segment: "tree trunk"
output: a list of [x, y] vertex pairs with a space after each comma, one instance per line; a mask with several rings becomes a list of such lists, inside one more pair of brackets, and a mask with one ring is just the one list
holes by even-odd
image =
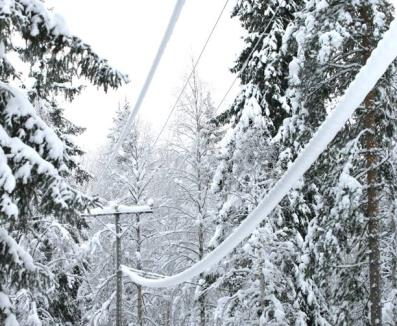
[[373, 106], [373, 99], [374, 95], [372, 91], [365, 100], [365, 108], [367, 112], [364, 121], [364, 126], [368, 131], [364, 140], [366, 153], [365, 155], [367, 171], [367, 198], [366, 215], [368, 219], [368, 236], [369, 258], [370, 305], [371, 317], [371, 326], [377, 326], [382, 324], [381, 295], [380, 262], [379, 234], [380, 230], [379, 225], [379, 201], [377, 189], [378, 171], [374, 166], [377, 162], [376, 151], [378, 147], [376, 136], [376, 115]]
[[142, 286], [138, 285], [137, 286], [137, 297], [138, 295], [137, 302], [137, 312], [138, 324], [139, 326], [143, 326], [144, 325], [143, 320], [143, 295]]
[[[259, 301], [260, 299], [261, 318], [264, 313], [266, 307], [265, 292], [266, 294], [265, 282], [265, 278], [263, 272], [261, 267], [258, 273], [258, 277], [260, 282], [260, 296]], [[263, 263], [262, 261], [260, 265], [262, 268]], [[259, 323], [262, 326], [262, 324], [261, 319]]]
[[[366, 210], [366, 216], [368, 220], [369, 276], [370, 295], [369, 299], [370, 305], [370, 313], [371, 317], [370, 322], [371, 326], [377, 326], [382, 324], [381, 290], [380, 267], [380, 257], [379, 234], [380, 230], [379, 223], [379, 200], [377, 188], [378, 176], [378, 172], [375, 166], [377, 162], [377, 153], [378, 147], [376, 122], [376, 110], [374, 101], [375, 95], [374, 89], [367, 96], [364, 102], [364, 108], [365, 112], [364, 121], [364, 128], [368, 130], [364, 139], [365, 158], [367, 171], [367, 187]], [[366, 50], [364, 61], [367, 61], [372, 52], [372, 41], [373, 35], [370, 35], [373, 29], [373, 23], [369, 16], [370, 9], [369, 6], [363, 6], [361, 12], [362, 16], [367, 27], [367, 33], [364, 37], [363, 44]]]
[[[393, 289], [397, 289], [397, 253], [394, 249], [394, 251], [392, 251], [392, 269], [391, 273], [392, 281], [392, 287]], [[391, 246], [393, 248], [397, 248], [397, 234], [396, 211], [396, 207], [394, 207], [393, 214], [391, 218], [391, 230], [393, 234], [393, 240]], [[393, 195], [393, 199], [394, 201], [394, 197]]]
[[[199, 306], [199, 326], [205, 326], [206, 320], [206, 297], [204, 291], [203, 293], [203, 288], [204, 284], [201, 284], [200, 287]], [[199, 260], [202, 260], [204, 256], [204, 237], [203, 222], [201, 219], [201, 222], [199, 226]], [[200, 274], [200, 279], [204, 279], [204, 274]]]
[[166, 321], [165, 325], [167, 326], [171, 326], [171, 322], [172, 308], [172, 301], [173, 303], [172, 297], [170, 297], [169, 302], [167, 304], [166, 317]]

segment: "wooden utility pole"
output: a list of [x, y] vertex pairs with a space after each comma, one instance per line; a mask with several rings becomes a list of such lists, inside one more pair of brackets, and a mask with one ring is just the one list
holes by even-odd
[[121, 233], [120, 218], [120, 214], [116, 213], [115, 215], [114, 213], [115, 219], [116, 241], [116, 326], [122, 326], [122, 281], [121, 260]]
[[116, 326], [123, 326], [122, 294], [122, 276], [121, 265], [122, 261], [121, 246], [121, 242], [122, 232], [120, 222], [120, 215], [137, 215], [139, 220], [140, 214], [153, 212], [151, 206], [119, 206], [102, 208], [95, 209], [89, 214], [83, 214], [80, 216], [87, 217], [109, 216], [113, 215], [115, 219], [116, 243], [115, 253], [116, 259], [115, 269], [116, 271]]
[[[138, 284], [137, 285], [137, 313], [138, 325], [140, 326], [144, 326], [143, 309], [144, 309], [143, 302], [143, 293], [142, 286]], [[140, 225], [141, 219], [141, 215], [137, 213], [136, 218], [137, 225], [136, 229], [137, 245], [137, 250], [136, 250], [139, 255], [137, 258], [137, 270], [142, 270], [141, 253], [141, 229]]]

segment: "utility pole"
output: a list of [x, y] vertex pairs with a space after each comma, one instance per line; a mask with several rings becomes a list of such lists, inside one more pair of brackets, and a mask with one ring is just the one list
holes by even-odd
[[122, 326], [122, 272], [120, 268], [121, 264], [121, 233], [120, 218], [120, 214], [116, 213], [114, 214], [115, 218], [116, 241], [116, 326]]
[[87, 217], [112, 216], [113, 215], [115, 219], [115, 225], [116, 249], [115, 247], [116, 263], [115, 269], [116, 271], [116, 326], [123, 326], [122, 319], [123, 321], [122, 300], [122, 272], [120, 267], [122, 262], [121, 261], [122, 256], [121, 253], [121, 242], [122, 232], [120, 222], [120, 215], [139, 215], [145, 213], [153, 213], [151, 206], [129, 206], [119, 205], [119, 206], [100, 208], [92, 210], [92, 213], [88, 214], [83, 214], [80, 216]]

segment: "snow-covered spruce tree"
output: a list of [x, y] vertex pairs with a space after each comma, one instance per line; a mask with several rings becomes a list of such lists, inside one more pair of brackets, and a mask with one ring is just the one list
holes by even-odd
[[[215, 127], [212, 122], [215, 116], [215, 111], [211, 101], [210, 94], [197, 72], [195, 70], [190, 79], [188, 88], [181, 100], [181, 105], [176, 113], [175, 129], [173, 138], [170, 145], [170, 150], [178, 164], [168, 169], [173, 181], [172, 183], [174, 190], [166, 205], [170, 210], [170, 222], [179, 221], [181, 232], [171, 243], [174, 248], [175, 256], [184, 257], [179, 268], [183, 269], [202, 259], [207, 252], [207, 244], [210, 236], [213, 231], [214, 200], [210, 190], [215, 160]], [[202, 326], [207, 325], [212, 318], [211, 298], [208, 294], [208, 288], [211, 284], [211, 276], [204, 273], [194, 280], [195, 285], [185, 284], [180, 300], [184, 300], [184, 310], [175, 311], [174, 319], [180, 318], [178, 325], [186, 324]], [[182, 320], [189, 317], [188, 321]]]
[[[286, 99], [286, 92], [288, 85], [289, 65], [292, 60], [294, 51], [287, 53], [282, 51], [283, 40], [289, 31], [289, 25], [298, 9], [303, 5], [303, 1], [239, 1], [235, 9], [235, 15], [239, 17], [243, 26], [249, 33], [246, 40], [247, 46], [240, 57], [234, 70], [240, 74], [243, 87], [233, 106], [217, 119], [222, 123], [229, 122], [229, 128], [223, 140], [219, 166], [214, 181], [214, 185], [220, 197], [219, 218], [217, 231], [212, 241], [215, 246], [255, 208], [257, 204], [280, 176], [288, 165], [279, 163], [287, 153], [281, 151], [278, 143], [273, 139], [284, 120], [290, 113], [289, 103]], [[218, 282], [221, 295], [216, 313], [216, 321], [221, 325], [257, 324], [266, 325], [300, 325], [325, 323], [322, 316], [324, 303], [311, 277], [305, 273], [301, 262], [306, 258], [303, 249], [307, 221], [311, 219], [314, 213], [315, 196], [302, 196], [298, 186], [271, 216], [265, 221], [255, 233], [224, 262], [226, 268], [220, 268]], [[240, 71], [246, 58], [253, 48], [259, 36], [265, 32], [263, 39], [244, 70]], [[317, 193], [314, 187], [311, 193]], [[268, 25], [268, 31], [263, 30]]]
[[[236, 99], [234, 104], [223, 112], [217, 119], [221, 124], [226, 124], [231, 121], [233, 126], [237, 123], [243, 111], [245, 102], [249, 99], [255, 97], [262, 109], [262, 115], [269, 117], [273, 125], [270, 130], [273, 136], [287, 115], [287, 111], [284, 107], [285, 103], [284, 93], [287, 86], [288, 65], [293, 55], [288, 53], [281, 54], [280, 49], [283, 36], [288, 25], [293, 18], [294, 14], [301, 5], [303, 0], [286, 1], [282, 0], [239, 0], [233, 11], [232, 16], [238, 18], [242, 26], [247, 32], [245, 39], [246, 45], [232, 69], [234, 73], [238, 74], [244, 90]], [[248, 67], [242, 68], [248, 57]], [[250, 56], [255, 46], [255, 52]]]
[[[317, 188], [318, 201], [313, 218], [309, 220], [304, 240], [304, 247], [307, 253], [304, 271], [314, 279], [327, 303], [326, 319], [330, 324], [345, 325], [382, 325], [382, 300], [390, 302], [395, 295], [395, 289], [392, 285], [393, 275], [392, 259], [382, 261], [380, 252], [388, 251], [385, 245], [379, 238], [394, 239], [393, 220], [394, 191], [395, 183], [393, 161], [389, 160], [395, 144], [395, 112], [396, 98], [394, 89], [396, 84], [394, 64], [369, 94], [361, 107], [305, 177], [306, 188], [312, 186]], [[362, 65], [363, 66], [382, 35], [387, 30], [391, 20], [392, 9], [388, 1], [380, 0], [371, 1], [361, 0], [348, 2], [317, 0], [307, 1], [290, 31], [290, 37], [285, 40], [286, 52], [293, 48], [297, 54], [290, 66], [290, 88], [287, 93], [291, 104], [291, 117], [285, 121], [280, 133], [281, 144], [290, 152], [293, 148], [292, 160], [304, 141], [308, 139], [352, 81]], [[386, 304], [388, 320], [396, 320], [391, 314], [395, 313], [395, 304]], [[302, 188], [302, 193], [306, 198], [310, 193]], [[381, 277], [389, 287], [382, 286]]]
[[[138, 119], [132, 127], [110, 167], [108, 175], [98, 183], [98, 189], [102, 192], [99, 194], [107, 200], [130, 206], [141, 205], [147, 205], [151, 198], [154, 177], [157, 171], [149, 128], [141, 127]], [[107, 325], [115, 323], [115, 267], [114, 246], [107, 246], [106, 243], [114, 243], [116, 235], [108, 230], [114, 229], [114, 217], [110, 216], [107, 220], [107, 228], [96, 222], [95, 227], [98, 231], [90, 242], [94, 247], [92, 262], [92, 269], [89, 274], [89, 279], [84, 285], [86, 294], [91, 297], [91, 302], [85, 315], [86, 321], [95, 325]], [[152, 238], [157, 236], [156, 216], [145, 214], [121, 216], [122, 238], [122, 264], [138, 270], [153, 270], [153, 251]], [[151, 290], [145, 290], [139, 285], [132, 283], [126, 278], [123, 283], [123, 324], [146, 325], [156, 318], [156, 312], [159, 308], [156, 304], [154, 295]], [[108, 151], [113, 148], [119, 137], [130, 112], [129, 104], [127, 102], [120, 106], [114, 119], [114, 124], [109, 134], [109, 141]], [[89, 287], [97, 289], [93, 294], [89, 293]]]
[[[62, 313], [63, 308], [58, 309], [53, 305], [54, 285], [59, 294], [71, 285], [66, 279], [63, 286], [57, 275], [41, 264], [35, 264], [24, 246], [34, 234], [38, 234], [35, 224], [40, 222], [39, 216], [56, 217], [58, 221], [76, 229], [80, 228], [84, 223], [77, 214], [92, 203], [90, 198], [85, 197], [71, 187], [65, 178], [79, 172], [72, 156], [79, 151], [64, 137], [62, 133], [74, 133], [64, 121], [55, 99], [56, 94], [68, 94], [68, 99], [73, 91], [71, 84], [73, 77], [85, 77], [99, 87], [117, 87], [126, 79], [95, 54], [89, 46], [76, 37], [69, 34], [64, 23], [60, 17], [49, 12], [41, 1], [33, 0], [1, 2], [0, 7], [0, 90], [1, 122], [0, 131], [1, 152], [0, 252], [1, 256], [0, 293], [0, 322], [9, 325], [17, 325], [17, 317], [23, 325], [37, 325], [44, 319], [46, 324], [67, 323]], [[17, 57], [32, 69], [30, 76], [34, 81], [34, 85], [27, 84], [13, 62]], [[47, 114], [53, 118], [46, 121], [57, 130], [52, 130], [40, 116], [41, 104], [48, 108]], [[33, 72], [33, 68], [37, 63], [42, 80]], [[55, 248], [50, 243], [49, 256]], [[48, 262], [52, 258], [46, 257], [43, 262]]]

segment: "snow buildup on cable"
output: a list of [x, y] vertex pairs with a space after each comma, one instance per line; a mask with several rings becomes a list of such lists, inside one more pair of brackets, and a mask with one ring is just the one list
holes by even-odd
[[[372, 53], [366, 64], [360, 71], [345, 93], [338, 104], [321, 125], [310, 141], [282, 177], [258, 205], [232, 234], [227, 237], [219, 246], [209, 253], [200, 261], [184, 271], [162, 279], [150, 279], [142, 277], [131, 271], [125, 266], [120, 267], [124, 274], [137, 284], [150, 287], [172, 287], [188, 280], [211, 268], [234, 250], [242, 241], [248, 237], [273, 210], [296, 183], [312, 165], [335, 137], [367, 95], [373, 88], [397, 56], [397, 21], [393, 21], [388, 32], [386, 32], [376, 49]], [[303, 242], [300, 238], [297, 245], [302, 246]]]

